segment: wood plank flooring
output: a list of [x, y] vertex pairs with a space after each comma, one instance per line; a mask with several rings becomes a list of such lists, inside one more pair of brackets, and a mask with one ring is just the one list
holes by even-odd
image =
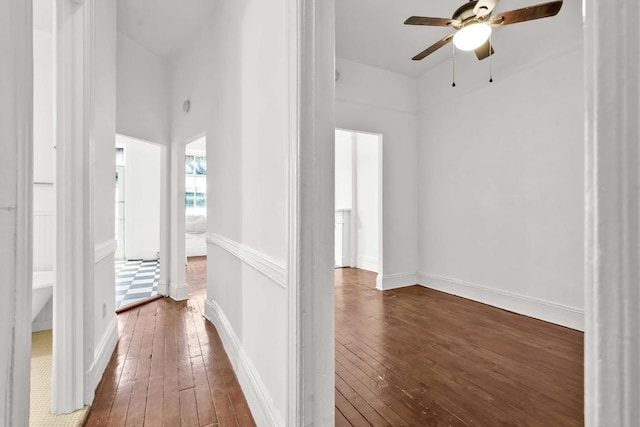
[[[383, 292], [375, 290], [375, 274], [358, 269], [336, 269], [336, 426], [583, 426], [583, 337], [582, 333], [418, 286]], [[118, 315], [120, 341], [100, 384], [86, 426], [146, 425], [151, 426], [254, 426], [254, 422], [217, 332], [203, 317], [203, 300], [206, 293], [206, 258], [190, 259], [187, 275], [190, 291], [190, 301], [177, 302], [164, 298]]]
[[226, 426], [251, 426], [255, 425], [242, 391], [215, 328], [203, 316], [203, 303], [206, 293], [206, 257], [189, 258], [187, 270], [187, 280], [190, 292], [188, 301], [178, 302], [163, 298], [125, 312], [118, 315], [120, 340], [97, 390], [96, 395], [85, 426]]
[[416, 286], [383, 292], [375, 291], [375, 274], [358, 269], [336, 269], [336, 426], [555, 426], [583, 426], [583, 334], [579, 332], [422, 287]]

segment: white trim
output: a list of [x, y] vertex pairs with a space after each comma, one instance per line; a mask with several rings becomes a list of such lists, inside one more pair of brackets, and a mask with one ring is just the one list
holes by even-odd
[[377, 288], [382, 291], [411, 286], [418, 284], [418, 278], [416, 273], [404, 272], [406, 273], [398, 273], [386, 275], [381, 276], [381, 283], [378, 283]]
[[[410, 110], [402, 108], [391, 107], [377, 104], [371, 102], [355, 100], [343, 97], [336, 96], [335, 100], [337, 102], [354, 105], [375, 109], [389, 111], [400, 114], [406, 114], [415, 116], [417, 114], [417, 110]], [[362, 65], [367, 65], [365, 64], [359, 63]]]
[[[177, 284], [169, 283], [169, 295], [173, 300], [178, 301], [188, 300], [188, 293], [189, 289], [187, 284]], [[160, 294], [160, 289], [159, 292]]]
[[584, 24], [586, 98], [585, 227], [585, 269], [586, 285], [585, 289], [586, 323], [584, 344], [585, 362], [585, 423], [586, 427], [605, 426], [637, 427], [640, 414], [640, 292], [638, 284], [640, 280], [640, 178], [639, 174], [640, 108], [640, 28], [637, 24], [640, 6], [636, 0], [623, 0], [610, 7], [602, 1], [585, 0], [583, 4]]
[[87, 373], [87, 386], [88, 388], [87, 393], [94, 394], [97, 387], [108, 364], [118, 342], [118, 320], [115, 315], [110, 322], [106, 331], [102, 338], [96, 347], [94, 355], [94, 359]]
[[335, 164], [335, 0], [296, 0], [295, 9], [297, 24], [290, 48], [290, 73], [297, 72], [296, 86], [290, 88], [290, 132], [295, 138], [289, 145], [289, 249], [288, 258], [291, 284], [289, 313], [289, 339], [288, 426], [318, 426], [333, 425], [335, 421], [335, 292], [332, 284], [334, 279], [334, 214], [335, 194], [333, 169]]
[[219, 305], [214, 301], [207, 299], [205, 303], [205, 317], [215, 326], [234, 369], [255, 421], [258, 426], [285, 426], [284, 422], [257, 370], [246, 353], [239, 339], [229, 321]]
[[302, 318], [300, 314], [299, 287], [299, 224], [300, 220], [299, 211], [299, 156], [300, 130], [299, 123], [300, 105], [299, 101], [300, 69], [300, 50], [302, 43], [302, 13], [299, 0], [288, 0], [287, 5], [287, 64], [288, 98], [287, 105], [288, 111], [287, 178], [288, 182], [287, 197], [287, 293], [288, 302], [287, 313], [287, 341], [286, 426], [297, 426], [301, 424], [302, 416], [302, 403], [305, 399], [302, 395], [302, 359], [301, 342]]
[[[542, 67], [550, 62], [563, 58], [575, 51], [583, 50], [583, 44], [576, 44], [567, 47], [557, 52], [541, 57], [536, 57], [535, 64], [527, 63], [519, 63], [507, 74], [502, 75], [498, 81], [493, 83], [499, 85], [517, 76], [524, 71], [530, 71], [534, 69]], [[485, 89], [485, 86], [479, 85], [472, 89], [463, 91], [449, 91], [450, 95], [444, 101], [440, 99], [436, 100], [428, 97], [426, 105], [418, 105], [415, 113], [419, 116], [435, 109], [441, 110], [443, 106], [448, 105], [453, 102], [459, 102], [460, 99]], [[416, 77], [419, 80], [430, 71], [426, 71], [423, 75]]]
[[160, 281], [158, 285], [158, 294], [166, 296], [170, 295], [169, 294], [169, 286], [167, 282], [160, 279]]
[[379, 270], [379, 263], [378, 259], [371, 257], [363, 255], [357, 255], [357, 266], [362, 269], [375, 272], [377, 273]]
[[117, 249], [117, 243], [116, 239], [112, 239], [95, 245], [94, 256], [94, 263], [98, 263], [102, 261], [115, 253]]
[[286, 264], [276, 260], [266, 254], [241, 243], [215, 233], [206, 233], [206, 243], [215, 245], [233, 255], [243, 262], [257, 270], [283, 288], [287, 289], [287, 275]]
[[584, 310], [531, 297], [484, 286], [469, 282], [425, 272], [418, 272], [417, 281], [419, 285], [451, 294], [531, 317], [578, 330], [584, 330]]
[[3, 53], [4, 64], [0, 68], [0, 120], [2, 156], [3, 177], [0, 192], [0, 270], [2, 274], [2, 302], [0, 306], [0, 341], [3, 347], [0, 358], [0, 426], [27, 426], [29, 419], [29, 383], [31, 340], [31, 315], [33, 236], [32, 230], [33, 216], [33, 62], [33, 34], [31, 1], [4, 1], [0, 7], [0, 26], [3, 34], [0, 38], [0, 49]]
[[56, 285], [54, 291], [53, 347], [52, 412], [58, 414], [71, 412], [84, 406], [87, 381], [86, 373], [93, 358], [92, 348], [94, 329], [93, 307], [95, 251], [93, 230], [94, 210], [93, 196], [94, 186], [94, 57], [95, 40], [93, 14], [93, 0], [86, 0], [80, 3], [64, 0], [56, 2], [56, 46], [55, 50], [56, 60], [56, 180], [57, 184], [56, 225]]

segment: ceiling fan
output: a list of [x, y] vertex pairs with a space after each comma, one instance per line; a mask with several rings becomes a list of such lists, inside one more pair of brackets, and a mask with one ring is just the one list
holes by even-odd
[[451, 27], [457, 30], [455, 33], [448, 35], [412, 58], [416, 61], [421, 60], [453, 40], [455, 47], [461, 50], [468, 51], [473, 50], [480, 61], [496, 53], [491, 45], [490, 38], [492, 28], [507, 25], [554, 16], [560, 11], [563, 1], [559, 0], [495, 14], [492, 13], [499, 0], [472, 0], [457, 9], [451, 19], [414, 16], [407, 19], [403, 24], [412, 25]]

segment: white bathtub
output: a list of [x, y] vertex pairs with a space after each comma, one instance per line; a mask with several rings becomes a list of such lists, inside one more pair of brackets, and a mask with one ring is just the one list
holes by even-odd
[[39, 272], [33, 272], [33, 281], [32, 286], [33, 290], [32, 297], [32, 322], [38, 315], [42, 309], [47, 303], [51, 297], [53, 292], [54, 273], [51, 271], [43, 271]]

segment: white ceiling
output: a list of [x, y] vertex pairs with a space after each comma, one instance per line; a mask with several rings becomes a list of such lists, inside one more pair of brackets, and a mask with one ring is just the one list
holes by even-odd
[[[336, 0], [336, 56], [411, 76], [419, 76], [445, 61], [450, 60], [452, 46], [448, 45], [421, 61], [411, 61], [413, 56], [451, 32], [448, 28], [403, 25], [404, 19], [413, 15], [449, 18], [465, 0]], [[169, 61], [184, 47], [189, 45], [212, 14], [218, 0], [118, 0], [118, 30], [149, 50]], [[567, 27], [580, 27], [580, 0], [567, 0], [558, 16], [499, 28], [494, 31], [493, 42], [498, 54], [513, 50], [516, 45], [505, 49], [505, 44], [517, 44], [517, 49], [539, 51], [540, 35], [556, 34], [559, 43], [570, 33]], [[501, 0], [495, 11], [511, 10], [544, 2], [549, 0]], [[465, 51], [464, 55], [474, 55]]]
[[[451, 58], [452, 48], [448, 45], [421, 61], [411, 61], [412, 57], [453, 31], [447, 28], [403, 25], [404, 20], [412, 15], [450, 18], [455, 10], [467, 0], [336, 0], [336, 55], [339, 57], [411, 76], [420, 76], [433, 67]], [[559, 43], [570, 31], [566, 27], [571, 26], [573, 32], [580, 31], [580, 0], [569, 0], [564, 2], [562, 9], [556, 17], [516, 24], [494, 30], [493, 41], [497, 54], [511, 50], [505, 48], [505, 44], [517, 44], [517, 49], [526, 49], [539, 50], [540, 35], [557, 34]], [[546, 2], [551, 0], [504, 0], [498, 4], [495, 12], [511, 10]], [[463, 55], [475, 55], [463, 51]]]
[[117, 7], [117, 22], [118, 30], [145, 48], [169, 61], [184, 47], [188, 45], [213, 13], [217, 0], [118, 0]]

